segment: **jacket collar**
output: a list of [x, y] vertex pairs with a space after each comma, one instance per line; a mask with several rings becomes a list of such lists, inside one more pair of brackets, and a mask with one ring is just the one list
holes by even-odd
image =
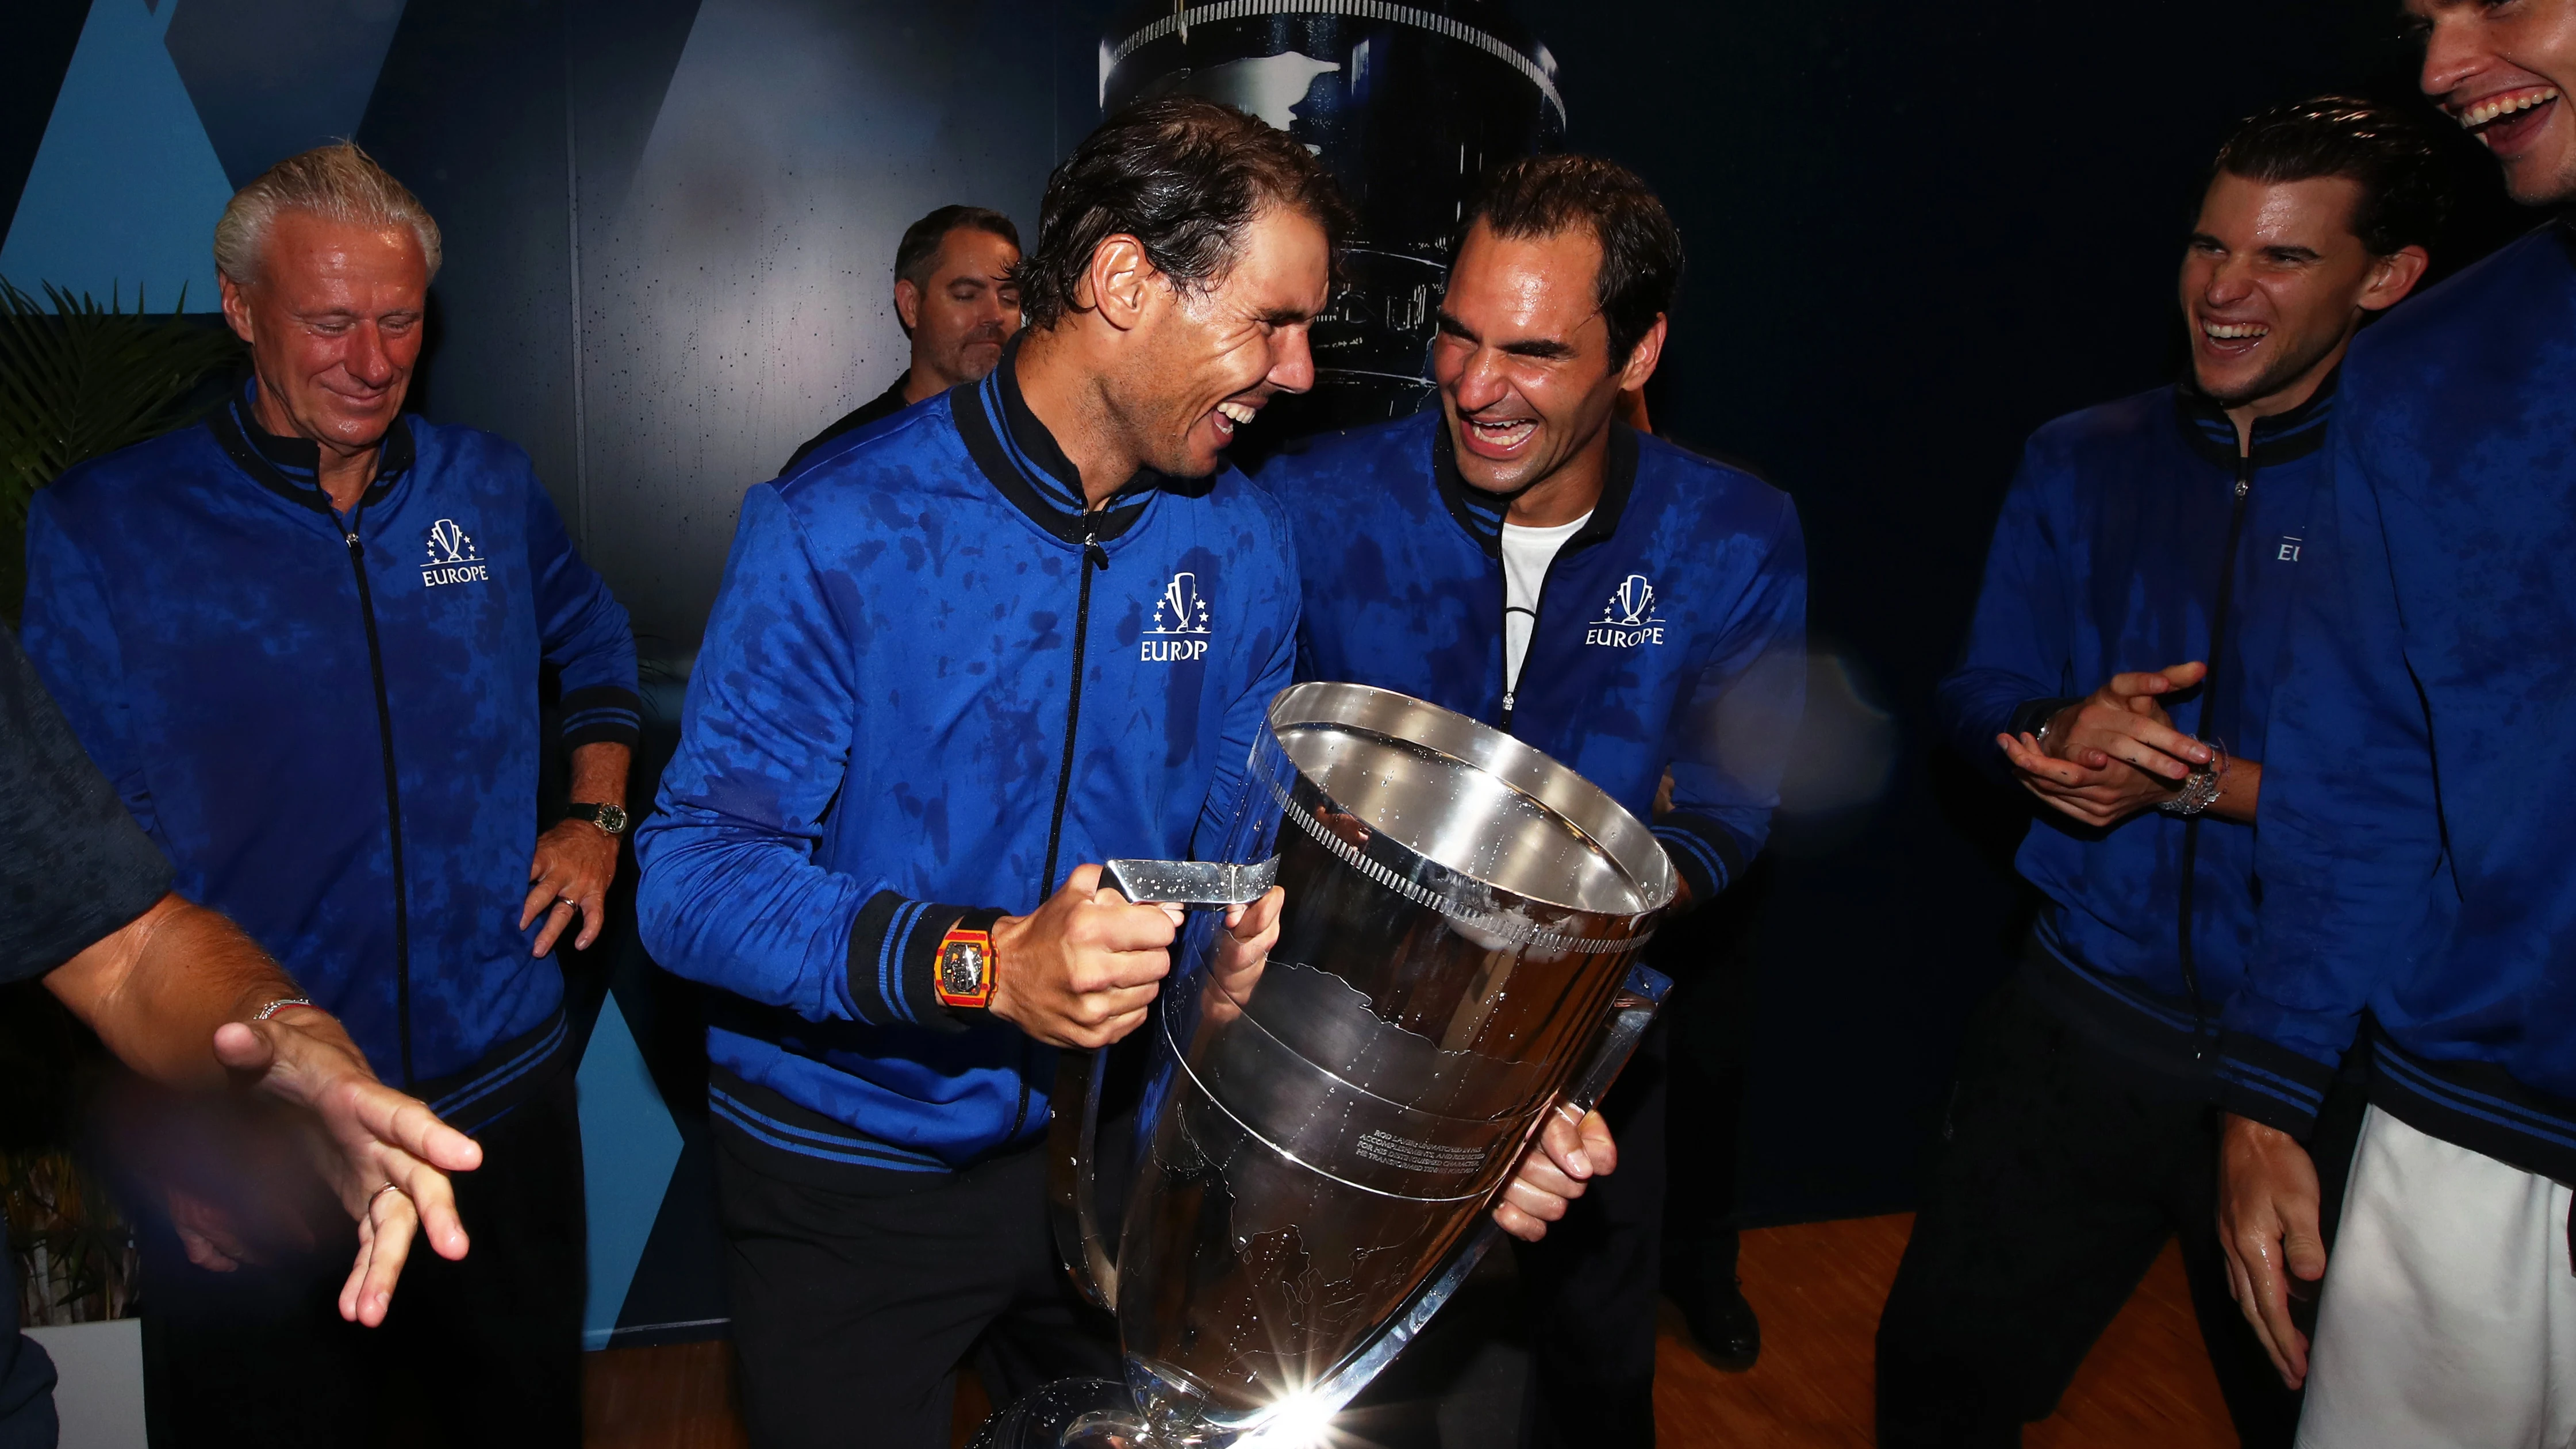
[[953, 416], [969, 455], [998, 491], [1049, 535], [1065, 542], [1106, 541], [1119, 537], [1138, 521], [1153, 493], [1162, 489], [1194, 495], [1205, 493], [1209, 480], [1174, 479], [1143, 467], [1096, 512], [1091, 511], [1076, 468], [1046, 426], [1031, 411], [1016, 380], [1016, 362], [1021, 340], [1017, 335], [1007, 345], [999, 365], [980, 383], [950, 392]]
[[[2258, 470], [2309, 456], [2323, 446], [2340, 377], [2340, 363], [2320, 383], [2311, 397], [2295, 409], [2255, 420], [2251, 442], [2251, 462]], [[2239, 460], [2239, 446], [2234, 423], [2220, 406], [2187, 379], [2175, 387], [2176, 421], [2191, 449], [2210, 461], [2233, 471]]]
[[[247, 378], [232, 399], [209, 415], [205, 424], [233, 462], [271, 491], [299, 505], [327, 514], [333, 512], [327, 494], [318, 486], [319, 448], [312, 440], [271, 434], [257, 423], [254, 404], [257, 382]], [[407, 414], [397, 414], [381, 443], [377, 474], [360, 498], [360, 511], [382, 500], [417, 460]]]
[[[1436, 485], [1450, 516], [1467, 532], [1489, 559], [1500, 559], [1500, 531], [1510, 502], [1465, 485], [1456, 465], [1453, 440], [1444, 414], [1435, 405], [1429, 410], [1433, 421], [1433, 467]], [[1641, 451], [1635, 431], [1614, 420], [1610, 425], [1607, 465], [1602, 491], [1586, 525], [1559, 550], [1562, 557], [1612, 538], [1633, 492]]]

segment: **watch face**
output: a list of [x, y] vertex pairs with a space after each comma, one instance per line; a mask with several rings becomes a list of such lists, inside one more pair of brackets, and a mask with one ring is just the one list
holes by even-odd
[[980, 994], [984, 985], [986, 970], [986, 955], [982, 946], [969, 942], [957, 942], [949, 945], [940, 958], [941, 987], [948, 995], [966, 997]]
[[613, 835], [622, 834], [628, 825], [628, 816], [621, 806], [603, 803], [599, 808], [596, 821], [600, 828]]

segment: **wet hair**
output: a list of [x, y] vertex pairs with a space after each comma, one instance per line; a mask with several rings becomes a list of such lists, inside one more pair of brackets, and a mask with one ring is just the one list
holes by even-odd
[[993, 209], [967, 205], [949, 205], [935, 209], [912, 224], [904, 233], [895, 252], [894, 273], [898, 279], [911, 282], [918, 288], [926, 288], [948, 233], [963, 228], [983, 231], [1008, 241], [1016, 251], [1020, 248], [1020, 237], [1010, 217]]
[[279, 161], [239, 190], [228, 203], [215, 227], [213, 249], [217, 269], [239, 287], [255, 283], [268, 234], [280, 211], [304, 211], [335, 221], [375, 227], [403, 226], [411, 230], [423, 254], [429, 276], [434, 279], [443, 259], [439, 228], [419, 199], [355, 144], [343, 139]]
[[1014, 273], [1028, 325], [1044, 330], [1080, 308], [1077, 291], [1101, 242], [1116, 234], [1134, 236], [1152, 265], [1184, 292], [1220, 286], [1239, 257], [1244, 231], [1269, 207], [1282, 206], [1316, 220], [1336, 245], [1348, 229], [1348, 212], [1330, 176], [1306, 147], [1254, 117], [1205, 99], [1175, 94], [1123, 108], [1082, 141], [1050, 176], [1042, 204], [1037, 240]]
[[2447, 216], [2449, 201], [2431, 135], [2415, 118], [2396, 108], [2349, 96], [2330, 95], [2274, 107], [2247, 119], [2218, 152], [2208, 180], [2223, 173], [2262, 183], [2279, 183], [2338, 176], [2355, 182], [2362, 192], [2349, 223], [2352, 232], [2374, 256], [2389, 256], [2411, 245], [2431, 246]]
[[1595, 299], [1607, 326], [1612, 367], [1622, 366], [1657, 318], [1672, 309], [1686, 264], [1680, 233], [1659, 199], [1637, 174], [1609, 160], [1565, 153], [1520, 158], [1494, 171], [1460, 218], [1451, 257], [1480, 220], [1499, 238], [1522, 239], [1557, 235], [1579, 225], [1589, 228], [1603, 256], [1594, 281]]

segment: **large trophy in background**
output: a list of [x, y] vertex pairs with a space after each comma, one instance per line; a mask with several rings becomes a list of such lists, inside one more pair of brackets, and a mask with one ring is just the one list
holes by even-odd
[[[995, 1415], [977, 1441], [999, 1449], [1156, 1449], [1298, 1439], [1319, 1428], [1418, 1333], [1494, 1240], [1488, 1207], [1551, 1112], [1588, 1107], [1606, 1090], [1660, 1001], [1662, 981], [1635, 961], [1676, 891], [1676, 875], [1646, 826], [1571, 771], [1504, 733], [1406, 696], [1356, 685], [1315, 683], [1282, 692], [1250, 757], [1240, 803], [1223, 848], [1211, 862], [1112, 862], [1107, 876], [1132, 898], [1211, 906], [1257, 899], [1274, 879], [1286, 892], [1279, 942], [1262, 963], [1230, 966], [1217, 951], [1222, 911], [1193, 910], [1140, 1043], [1147, 1061], [1138, 1110], [1117, 1126], [1099, 1116], [1102, 1058], [1070, 1054], [1051, 1145], [1061, 1244], [1080, 1284], [1117, 1313], [1126, 1380], [1058, 1383]], [[1113, 1255], [1094, 1206], [1103, 1162], [1126, 1162], [1123, 1226]]]
[[1147, 0], [1121, 10], [1101, 43], [1101, 102], [1105, 113], [1140, 98], [1176, 91], [1205, 96], [1258, 116], [1307, 144], [1334, 175], [1357, 215], [1358, 229], [1342, 256], [1342, 284], [1312, 333], [1319, 378], [1311, 393], [1275, 398], [1235, 450], [1243, 460], [1284, 438], [1409, 415], [1429, 399], [1428, 356], [1451, 230], [1487, 169], [1561, 144], [1567, 122], [1553, 57], [1520, 27], [1500, 0], [1234, 0], [1196, 4]]

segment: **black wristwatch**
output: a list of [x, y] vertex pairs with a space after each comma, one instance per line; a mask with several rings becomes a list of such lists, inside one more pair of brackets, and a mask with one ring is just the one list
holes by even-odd
[[614, 803], [578, 804], [569, 805], [566, 814], [567, 818], [589, 821], [610, 837], [622, 835], [628, 826], [629, 818], [624, 808]]

